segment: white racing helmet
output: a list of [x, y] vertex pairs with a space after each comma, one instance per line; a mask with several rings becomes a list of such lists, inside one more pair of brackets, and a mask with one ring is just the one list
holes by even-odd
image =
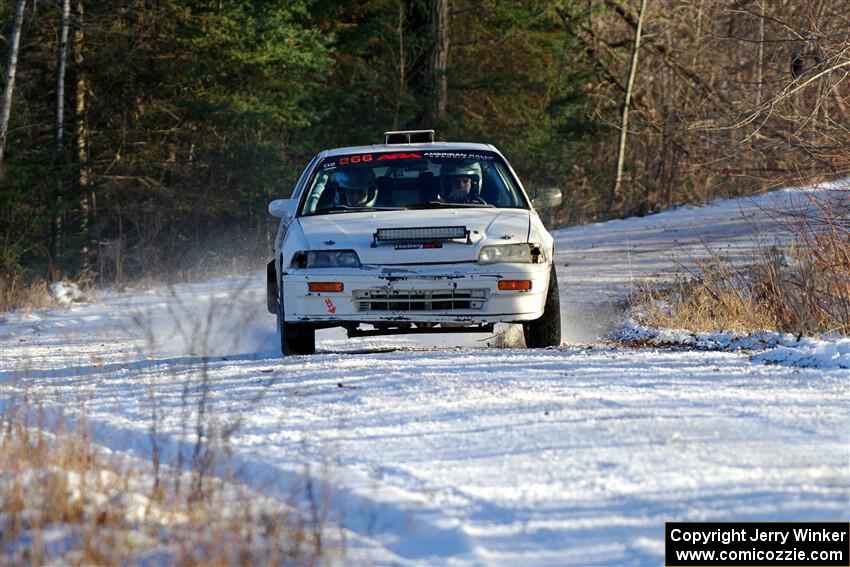
[[478, 197], [480, 189], [480, 182], [482, 177], [480, 162], [472, 162], [457, 164], [450, 163], [442, 165], [441, 174], [445, 194], [448, 195], [451, 190], [453, 178], [462, 177], [467, 177], [472, 180], [470, 196], [474, 198]]
[[342, 168], [336, 172], [334, 179], [340, 188], [342, 195], [342, 203], [351, 206], [374, 206], [377, 199], [377, 193], [375, 176], [371, 168], [363, 166], [350, 166]]

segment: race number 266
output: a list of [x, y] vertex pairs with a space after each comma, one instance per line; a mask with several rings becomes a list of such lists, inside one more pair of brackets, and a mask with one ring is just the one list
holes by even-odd
[[339, 165], [342, 166], [346, 165], [372, 161], [372, 154], [365, 154], [363, 155], [358, 155], [341, 157], [338, 162]]

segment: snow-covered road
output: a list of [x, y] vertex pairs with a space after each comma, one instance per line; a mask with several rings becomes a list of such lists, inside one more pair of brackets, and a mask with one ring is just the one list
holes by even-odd
[[643, 277], [669, 277], [673, 264], [705, 253], [705, 241], [730, 253], [750, 254], [753, 239], [749, 223], [756, 223], [767, 239], [785, 237], [767, 221], [766, 197], [564, 230], [556, 234], [567, 345], [543, 351], [487, 347], [487, 336], [402, 337], [347, 341], [336, 331], [320, 332], [317, 356], [282, 359], [277, 355], [273, 318], [264, 311], [263, 277], [229, 278], [175, 288], [102, 295], [96, 303], [29, 315], [5, 315], [2, 337], [2, 405], [24, 394], [88, 415], [99, 444], [145, 456], [149, 451], [152, 408], [160, 409], [159, 439], [171, 456], [183, 449], [186, 401], [208, 381], [211, 412], [221, 424], [240, 423], [233, 437], [234, 459], [247, 482], [283, 499], [300, 483], [307, 462], [333, 501], [330, 519], [346, 528], [348, 564], [453, 565], [657, 565], [663, 561], [663, 522], [681, 520], [850, 520], [850, 373], [845, 369], [799, 368], [753, 362], [746, 353], [621, 348], [593, 339], [611, 323], [630, 287]]

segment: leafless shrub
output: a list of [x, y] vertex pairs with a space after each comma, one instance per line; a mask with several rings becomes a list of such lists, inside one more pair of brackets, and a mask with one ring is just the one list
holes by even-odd
[[56, 305], [48, 292], [48, 282], [41, 280], [30, 281], [16, 274], [0, 275], [0, 312], [18, 309], [30, 310], [50, 307]]
[[806, 335], [828, 333], [850, 334], [850, 202], [846, 192], [820, 198], [813, 194], [805, 195], [801, 203], [776, 210], [774, 216], [793, 236], [793, 243], [788, 247], [760, 246], [758, 261], [739, 267], [714, 252], [709, 261], [700, 263], [694, 269], [682, 268], [674, 284], [665, 288], [645, 287], [635, 294], [632, 303], [642, 322], [659, 327], [685, 328], [695, 331], [729, 330], [743, 332], [771, 330]]
[[237, 473], [221, 474], [222, 468], [201, 478], [197, 464], [188, 471], [162, 465], [154, 475], [147, 461], [106, 451], [92, 440], [89, 423], [82, 417], [67, 422], [63, 415], [52, 415], [27, 398], [7, 406], [0, 418], [0, 473], [0, 564], [12, 566], [51, 563], [104, 565], [133, 563], [155, 556], [158, 562], [183, 565], [286, 564], [310, 565], [320, 563], [326, 551], [322, 534], [326, 530], [327, 500], [310, 482], [290, 499], [307, 502], [307, 510], [264, 496], [240, 483]]
[[[340, 550], [327, 539], [330, 500], [326, 485], [316, 482], [309, 464], [304, 467], [304, 483], [280, 497], [259, 492], [254, 478], [248, 487], [231, 446], [243, 420], [241, 411], [220, 412], [214, 402], [216, 379], [210, 367], [217, 329], [214, 321], [224, 318], [233, 333], [241, 330], [232, 308], [233, 297], [222, 297], [191, 317], [189, 302], [172, 307], [171, 316], [181, 315], [182, 346], [192, 352], [185, 368], [164, 374], [137, 369], [135, 379], [146, 385], [143, 403], [149, 414], [148, 444], [142, 444], [134, 456], [106, 450], [92, 438], [93, 425], [79, 411], [67, 416], [41, 407], [25, 385], [15, 389], [16, 398], [5, 403], [0, 418], [0, 555], [1, 565], [160, 563], [182, 565], [313, 565], [323, 563]], [[140, 359], [161, 354], [161, 320], [137, 316], [146, 344], [138, 354]], [[254, 406], [264, 392], [244, 400], [246, 410]], [[183, 381], [177, 392], [161, 387]]]
[[838, 332], [850, 335], [850, 192], [843, 190], [824, 198], [808, 195], [797, 205], [792, 204], [781, 211], [785, 226], [795, 237], [791, 270], [785, 270], [784, 278], [775, 270], [766, 275], [765, 295], [772, 305], [779, 305], [776, 314], [786, 328], [797, 328], [804, 332]]
[[632, 296], [632, 308], [642, 323], [660, 327], [689, 329], [698, 332], [725, 330], [741, 332], [763, 331], [774, 327], [773, 320], [761, 310], [752, 294], [748, 293], [742, 281], [744, 275], [719, 256], [714, 256], [708, 261], [700, 263], [697, 267], [680, 272], [672, 285], [661, 287], [650, 284], [642, 285]]
[[97, 295], [97, 291], [90, 286], [91, 282], [85, 278], [81, 277], [74, 280], [64, 280], [51, 283], [45, 279], [13, 273], [11, 274], [0, 274], [0, 313], [11, 310], [21, 310], [27, 312], [37, 309], [44, 309], [70, 305], [71, 303], [92, 301]]

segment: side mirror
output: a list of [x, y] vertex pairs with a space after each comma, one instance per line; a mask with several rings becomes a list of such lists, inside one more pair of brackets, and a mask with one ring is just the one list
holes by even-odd
[[297, 200], [293, 199], [276, 199], [278, 200], [271, 201], [268, 206], [268, 210], [271, 215], [288, 221], [294, 215], [297, 205]]
[[534, 208], [539, 209], [555, 207], [561, 204], [563, 197], [560, 188], [556, 187], [545, 187], [545, 188], [536, 189], [535, 196], [532, 201]]

